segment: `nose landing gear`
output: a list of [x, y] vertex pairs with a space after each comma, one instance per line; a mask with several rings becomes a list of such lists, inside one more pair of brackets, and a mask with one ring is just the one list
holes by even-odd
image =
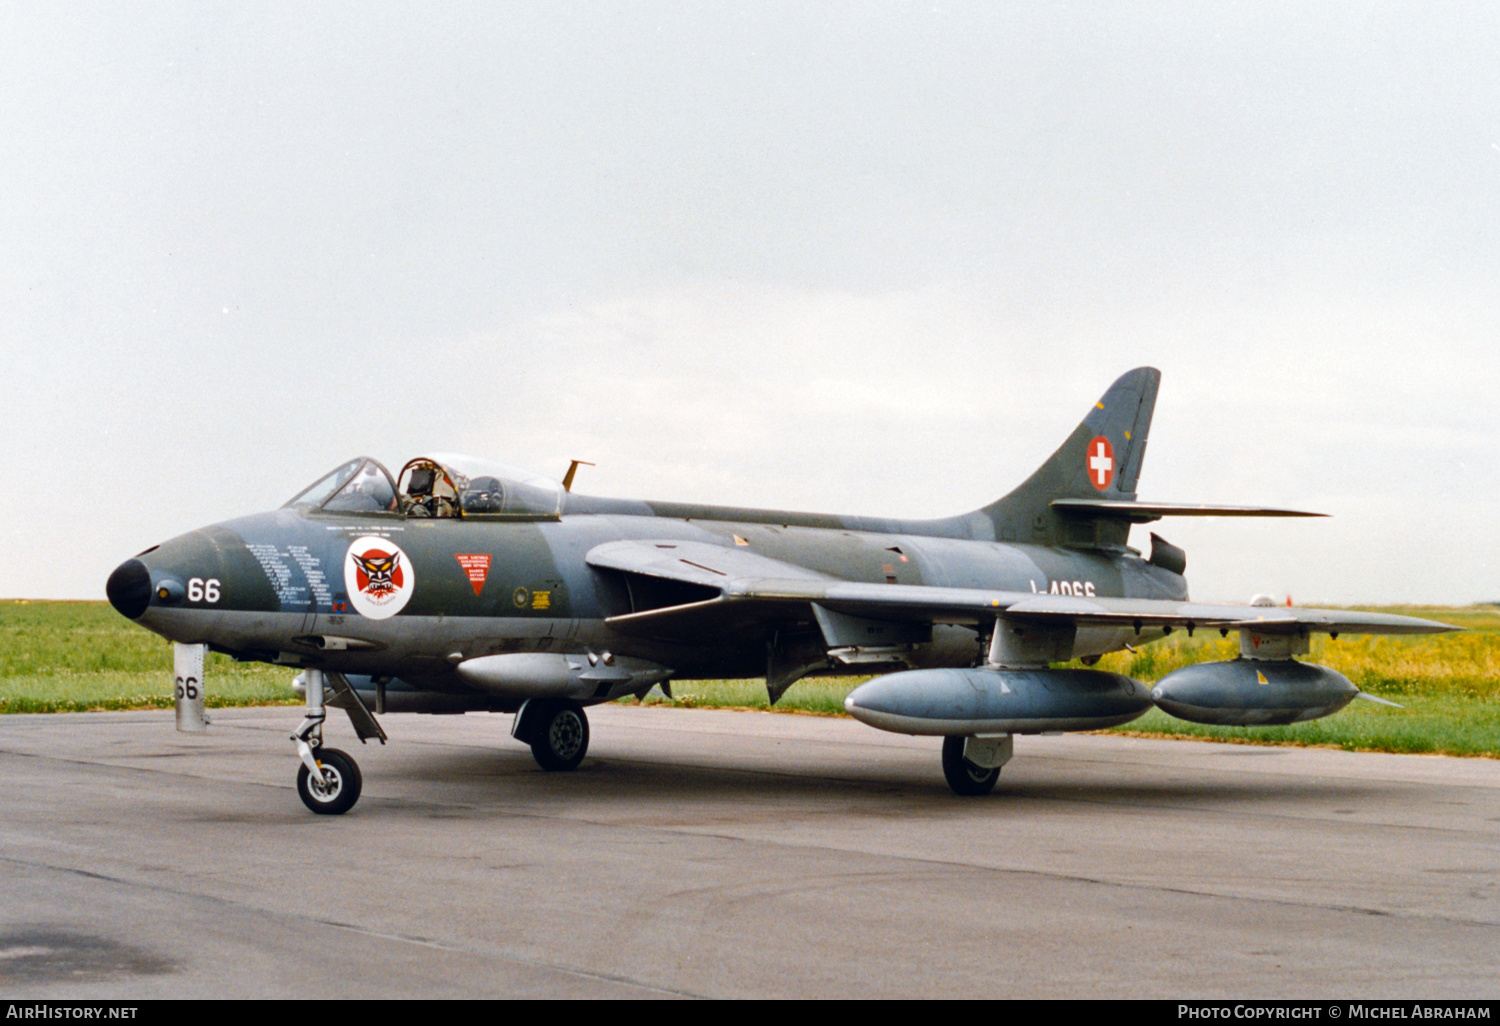
[[362, 788], [362, 777], [356, 762], [344, 751], [323, 747], [322, 729], [326, 713], [324, 698], [325, 683], [331, 685], [347, 706], [351, 720], [362, 743], [372, 736], [384, 743], [386, 736], [342, 674], [334, 673], [326, 677], [322, 669], [308, 668], [302, 676], [307, 698], [305, 718], [291, 738], [296, 745], [301, 764], [297, 777], [298, 794], [305, 806], [316, 814], [338, 815], [348, 811], [358, 801]]

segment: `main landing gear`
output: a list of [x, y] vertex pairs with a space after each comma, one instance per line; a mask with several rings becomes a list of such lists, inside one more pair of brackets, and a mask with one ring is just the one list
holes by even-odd
[[567, 771], [575, 769], [582, 761], [587, 751], [589, 740], [589, 727], [583, 707], [571, 698], [528, 699], [518, 712], [512, 731], [514, 737], [530, 745], [535, 760], [542, 769], [549, 771]]
[[1013, 737], [1009, 734], [989, 737], [965, 736], [944, 737], [942, 752], [942, 766], [946, 780], [954, 793], [963, 796], [980, 796], [990, 793], [998, 780], [1002, 766], [1013, 756]]

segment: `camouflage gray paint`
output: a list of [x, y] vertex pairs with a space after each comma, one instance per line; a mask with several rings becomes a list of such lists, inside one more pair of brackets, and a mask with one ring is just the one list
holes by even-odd
[[[174, 642], [205, 645], [232, 656], [355, 676], [360, 691], [389, 684], [396, 710], [515, 710], [526, 698], [525, 668], [548, 667], [535, 691], [588, 705], [674, 677], [765, 677], [772, 701], [805, 673], [902, 671], [850, 695], [849, 711], [876, 726], [936, 722], [939, 734], [1062, 729], [1135, 715], [1149, 703], [1141, 686], [1081, 670], [1049, 670], [1051, 664], [1154, 640], [1179, 627], [1241, 630], [1246, 659], [1287, 658], [1305, 650], [1307, 632], [1420, 632], [1450, 629], [1426, 620], [1342, 611], [1199, 605], [1188, 602], [1184, 553], [1153, 534], [1148, 555], [1128, 546], [1130, 526], [1170, 515], [1310, 516], [1291, 510], [1140, 502], [1135, 494], [1160, 379], [1157, 370], [1140, 367], [1117, 380], [1055, 453], [1019, 487], [982, 509], [945, 519], [909, 520], [589, 497], [539, 479], [493, 475], [469, 456], [413, 460], [397, 481], [371, 460], [347, 463], [281, 509], [226, 522], [170, 540], [119, 566], [107, 584], [110, 600], [121, 613]], [[1266, 699], [1246, 690], [1242, 673], [1212, 664], [1168, 687], [1180, 711]], [[1277, 698], [1277, 717], [1332, 707], [1337, 682], [1303, 672]], [[983, 764], [944, 762], [955, 788], [987, 788], [999, 766], [999, 742], [978, 741], [944, 751], [977, 753]]]
[[[628, 624], [621, 617], [716, 600], [722, 593], [713, 586], [589, 564], [589, 552], [614, 542], [684, 543], [744, 550], [822, 581], [1096, 598], [1187, 599], [1183, 576], [1126, 546], [1130, 523], [1156, 519], [1158, 512], [1292, 515], [1290, 511], [1154, 506], [1134, 503], [1160, 372], [1142, 367], [1119, 378], [1057, 451], [1023, 485], [973, 514], [928, 520], [903, 520], [566, 495], [557, 514], [418, 518], [390, 512], [347, 513], [292, 507], [233, 520], [172, 539], [128, 562], [110, 579], [109, 594], [124, 614], [175, 642], [200, 642], [240, 658], [407, 679], [433, 691], [470, 692], [452, 670], [465, 659], [506, 652], [607, 650], [659, 662], [680, 676], [757, 677], [767, 673], [767, 646], [779, 639], [820, 633], [810, 600], [745, 602], [679, 626], [664, 618]], [[371, 619], [354, 610], [343, 579], [351, 541], [368, 536], [387, 537], [403, 550], [418, 581], [405, 607], [388, 619]], [[905, 660], [910, 666], [968, 666], [995, 615], [974, 614], [933, 619], [933, 640], [917, 645]], [[1091, 655], [1119, 647], [1130, 635], [1113, 625], [1081, 629], [1075, 655]], [[1090, 442], [1106, 438], [1113, 452], [1105, 486], [1091, 467]], [[220, 583], [216, 601], [183, 593], [193, 579]], [[825, 671], [867, 672], [866, 667], [834, 665]]]

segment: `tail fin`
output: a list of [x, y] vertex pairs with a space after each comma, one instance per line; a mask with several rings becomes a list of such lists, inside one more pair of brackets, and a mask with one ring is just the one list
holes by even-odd
[[1141, 367], [1124, 374], [1108, 390], [1057, 451], [1015, 490], [979, 511], [993, 522], [997, 540], [1080, 547], [1124, 546], [1130, 525], [1117, 519], [1062, 514], [1050, 504], [1056, 499], [1077, 498], [1134, 501], [1161, 375], [1157, 368]]

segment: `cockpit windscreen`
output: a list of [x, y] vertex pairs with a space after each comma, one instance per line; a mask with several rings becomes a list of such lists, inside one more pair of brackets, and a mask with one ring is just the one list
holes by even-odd
[[353, 476], [367, 460], [363, 456], [343, 464], [317, 481], [285, 503], [285, 507], [295, 507], [318, 508]]
[[437, 454], [410, 460], [395, 479], [380, 462], [365, 456], [343, 464], [294, 497], [286, 506], [346, 513], [389, 513], [422, 518], [461, 518], [471, 516], [554, 517], [562, 510], [563, 487], [552, 479], [500, 463], [456, 454]]

